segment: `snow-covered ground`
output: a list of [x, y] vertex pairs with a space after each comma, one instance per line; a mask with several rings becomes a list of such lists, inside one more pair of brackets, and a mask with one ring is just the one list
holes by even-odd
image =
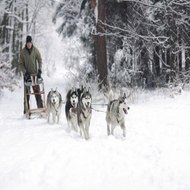
[[[68, 130], [63, 108], [61, 120], [60, 124], [47, 124], [47, 120], [40, 118], [36, 118], [28, 120], [23, 117], [23, 89], [19, 88], [12, 92], [5, 92], [7, 95], [0, 100], [0, 190], [106, 190], [104, 189], [112, 190], [186, 190], [190, 190], [190, 122], [189, 118], [190, 110], [190, 92], [186, 91], [172, 99], [169, 95], [158, 92], [144, 92], [138, 95], [133, 103], [129, 104], [131, 109], [126, 117], [127, 131], [126, 139], [122, 139], [122, 131], [118, 127], [115, 132], [115, 137], [111, 136], [107, 137], [106, 130], [105, 113], [93, 111], [92, 119], [90, 129], [90, 140], [86, 141], [81, 139], [79, 135]], [[107, 107], [99, 107], [95, 108], [104, 111]], [[50, 89], [50, 85], [46, 90]], [[62, 94], [64, 98], [66, 94]]]

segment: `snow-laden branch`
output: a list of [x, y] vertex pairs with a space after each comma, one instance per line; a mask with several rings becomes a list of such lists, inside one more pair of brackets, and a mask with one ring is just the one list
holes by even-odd
[[31, 22], [29, 21], [23, 20], [17, 15], [13, 13], [6, 10], [5, 9], [5, 13], [7, 13], [9, 17], [13, 17], [19, 21], [21, 23], [25, 24]]
[[145, 6], [151, 7], [159, 9], [164, 9], [164, 8], [157, 5], [151, 4], [153, 3], [149, 1], [149, 3], [143, 2], [145, 1], [135, 0], [117, 0], [120, 2], [132, 2], [144, 5]]
[[[119, 31], [118, 32], [110, 33], [104, 32], [106, 33], [97, 33], [95, 32], [92, 34], [97, 35], [108, 35], [106, 36], [111, 35], [109, 36], [113, 35], [118, 37], [119, 36], [117, 35], [124, 36], [127, 38], [138, 38], [138, 39], [140, 38], [144, 40], [150, 41], [151, 40], [158, 41], [162, 40], [160, 41], [167, 41], [169, 38], [165, 36], [155, 36], [152, 32], [152, 35], [151, 36], [143, 35], [138, 34], [137, 32], [133, 30], [123, 29], [119, 27], [110, 25], [106, 23], [104, 23], [100, 20], [98, 21], [102, 23], [101, 24], [105, 26], [110, 28], [115, 31]], [[131, 37], [127, 37], [126, 35], [127, 34]], [[125, 34], [121, 35], [121, 32]]]

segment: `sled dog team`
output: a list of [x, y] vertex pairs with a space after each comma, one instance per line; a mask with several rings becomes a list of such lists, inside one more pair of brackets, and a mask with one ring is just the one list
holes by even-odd
[[[80, 131], [80, 136], [85, 138], [86, 140], [89, 139], [89, 131], [90, 123], [92, 115], [92, 96], [89, 90], [84, 87], [79, 88], [73, 88], [68, 91], [66, 97], [65, 109], [65, 113], [68, 125], [72, 129], [77, 132]], [[107, 128], [107, 135], [114, 135], [114, 130], [116, 126], [120, 126], [123, 132], [123, 137], [127, 136], [126, 135], [125, 116], [129, 108], [127, 105], [127, 98], [125, 93], [117, 99], [113, 100], [111, 94], [109, 97], [109, 102], [107, 106], [106, 116]], [[47, 120], [50, 124], [50, 118], [51, 114], [53, 123], [59, 123], [62, 106], [62, 97], [60, 93], [56, 90], [51, 89], [47, 96]]]

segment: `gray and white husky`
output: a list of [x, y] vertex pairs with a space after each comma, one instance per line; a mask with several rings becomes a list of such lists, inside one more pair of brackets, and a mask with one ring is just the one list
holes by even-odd
[[107, 134], [110, 135], [110, 134], [114, 135], [114, 130], [116, 126], [120, 126], [123, 131], [123, 137], [127, 136], [126, 135], [125, 117], [126, 113], [127, 115], [127, 110], [129, 110], [129, 107], [127, 105], [126, 99], [126, 95], [125, 93], [118, 98], [119, 99], [110, 100], [107, 107], [106, 117], [107, 125]]
[[75, 88], [73, 88], [69, 90], [66, 96], [65, 112], [68, 125], [77, 132], [78, 131], [77, 114], [77, 108], [78, 104], [79, 94], [78, 90]]
[[90, 124], [92, 113], [92, 106], [91, 108], [92, 102], [92, 97], [90, 91], [89, 93], [89, 88], [87, 91], [85, 87], [83, 90], [83, 91], [80, 96], [77, 108], [77, 114], [78, 124], [80, 131], [81, 138], [83, 136], [86, 140], [89, 139], [89, 130]]
[[56, 90], [50, 89], [52, 90], [48, 93], [47, 98], [47, 120], [49, 124], [50, 122], [50, 118], [52, 114], [52, 117], [53, 123], [59, 123], [61, 113], [62, 105], [62, 98], [61, 94], [57, 91], [57, 88]]

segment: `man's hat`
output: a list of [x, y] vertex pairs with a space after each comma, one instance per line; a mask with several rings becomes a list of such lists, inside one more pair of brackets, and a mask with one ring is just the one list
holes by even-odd
[[26, 39], [26, 43], [31, 42], [32, 42], [32, 37], [31, 36], [27, 36]]

